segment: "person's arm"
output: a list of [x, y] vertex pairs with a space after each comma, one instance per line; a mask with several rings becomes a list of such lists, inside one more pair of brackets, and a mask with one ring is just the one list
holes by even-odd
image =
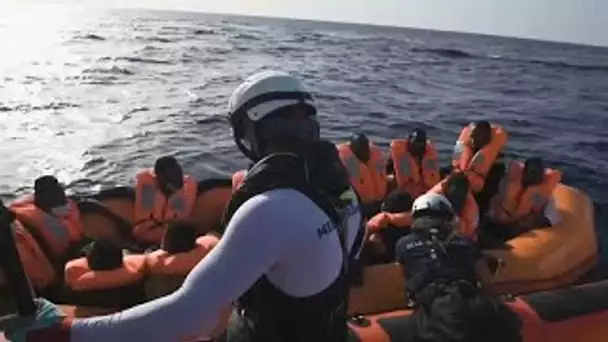
[[[250, 199], [235, 213], [218, 245], [195, 267], [178, 290], [172, 294], [116, 314], [88, 319], [76, 320], [71, 323], [71, 342], [139, 341], [154, 342], [178, 341], [187, 337], [198, 336], [208, 336], [218, 322], [219, 315], [247, 290], [271, 267], [293, 240], [289, 223], [293, 224], [293, 217], [289, 217], [289, 210], [280, 210], [281, 202], [262, 195]], [[29, 340], [27, 342], [50, 341], [43, 336], [37, 340]]]

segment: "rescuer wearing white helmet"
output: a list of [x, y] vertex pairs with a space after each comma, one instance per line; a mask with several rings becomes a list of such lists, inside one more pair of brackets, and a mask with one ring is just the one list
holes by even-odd
[[417, 198], [412, 205], [412, 214], [413, 222], [410, 234], [400, 239], [396, 246], [397, 261], [402, 265], [406, 283], [406, 290], [414, 305], [415, 328], [406, 332], [413, 341], [448, 341], [452, 342], [479, 341], [521, 342], [520, 328], [521, 324], [517, 316], [498, 299], [491, 295], [492, 275], [482, 254], [470, 240], [459, 235], [458, 230], [458, 219], [449, 200], [444, 195], [428, 193]]
[[357, 257], [365, 236], [358, 199], [350, 187], [349, 181], [333, 144], [319, 139], [319, 130], [313, 98], [297, 78], [287, 73], [275, 71], [263, 71], [248, 78], [235, 90], [229, 101], [229, 119], [237, 146], [255, 164], [249, 169], [228, 206], [221, 241], [191, 272], [177, 291], [167, 296], [115, 314], [91, 319], [66, 320], [59, 317], [53, 304], [40, 299], [39, 319], [27, 332], [27, 324], [9, 330], [8, 335], [16, 340], [27, 338], [28, 342], [42, 341], [101, 342], [132, 342], [201, 341], [211, 336], [222, 311], [235, 302], [235, 308], [223, 340], [230, 342], [327, 341], [346, 341], [347, 270]]

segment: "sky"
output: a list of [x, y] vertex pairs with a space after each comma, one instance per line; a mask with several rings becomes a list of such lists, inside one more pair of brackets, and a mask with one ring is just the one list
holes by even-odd
[[[162, 9], [271, 16], [400, 26], [488, 34], [608, 46], [608, 0], [101, 0], [26, 0], [34, 3], [58, 2], [85, 5], [115, 7], [127, 7]], [[11, 2], [23, 3], [24, 0], [0, 0], [0, 4]]]

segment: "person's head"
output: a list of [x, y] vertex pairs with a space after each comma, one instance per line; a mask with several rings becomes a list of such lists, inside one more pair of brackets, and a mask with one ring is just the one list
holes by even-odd
[[355, 156], [361, 161], [366, 162], [371, 158], [371, 153], [369, 139], [365, 133], [360, 132], [352, 135], [349, 140], [349, 144], [352, 151]]
[[320, 130], [316, 115], [316, 109], [312, 95], [307, 91], [299, 79], [285, 72], [277, 71], [261, 71], [247, 78], [233, 93], [229, 101], [229, 119], [236, 144], [243, 154], [255, 162], [272, 153], [279, 152], [290, 152], [297, 153], [302, 146], [319, 139], [320, 135]]
[[68, 210], [67, 199], [64, 189], [53, 175], [45, 175], [36, 179], [34, 183], [34, 204], [41, 209], [48, 212], [52, 212], [59, 215], [65, 214]]
[[196, 245], [196, 229], [191, 223], [183, 221], [174, 221], [169, 223], [162, 240], [161, 245], [161, 249], [171, 254], [183, 253], [188, 252], [194, 249]]
[[455, 213], [460, 213], [464, 207], [466, 203], [469, 192], [470, 185], [467, 177], [465, 173], [461, 172], [454, 172], [448, 177], [446, 181], [445, 196], [450, 202]]
[[491, 142], [492, 136], [492, 128], [490, 122], [483, 120], [479, 120], [481, 121], [476, 121], [473, 125], [470, 136], [472, 148], [475, 150], [479, 150], [487, 145]]
[[101, 239], [93, 242], [88, 248], [85, 255], [90, 269], [96, 271], [113, 270], [122, 267], [123, 263], [123, 252], [121, 248], [109, 240]]
[[401, 191], [397, 189], [392, 191], [383, 201], [381, 207], [381, 212], [396, 213], [406, 212], [411, 209], [413, 201], [412, 197], [409, 193]]
[[537, 185], [541, 184], [544, 178], [544, 169], [545, 171], [544, 163], [542, 159], [537, 157], [529, 158], [524, 162], [524, 167], [522, 177], [522, 185], [525, 187], [530, 186]]
[[183, 179], [184, 175], [181, 167], [175, 158], [171, 156], [164, 156], [157, 159], [154, 166], [154, 170], [160, 189], [167, 194], [171, 194], [182, 189], [183, 185]]
[[438, 194], [428, 193], [418, 197], [414, 202], [412, 206], [411, 215], [414, 221], [412, 227], [412, 231], [419, 231], [425, 234], [435, 235], [442, 238], [448, 235], [454, 228], [456, 215], [450, 202], [445, 196]]
[[351, 186], [347, 170], [341, 160], [335, 144], [326, 140], [320, 140], [309, 145], [310, 149], [303, 152], [308, 170], [309, 176], [314, 179], [315, 184], [327, 194], [331, 196], [340, 196], [343, 192], [348, 190]]
[[416, 129], [408, 136], [409, 146], [409, 152], [412, 156], [420, 158], [423, 157], [427, 147], [427, 135], [425, 129]]

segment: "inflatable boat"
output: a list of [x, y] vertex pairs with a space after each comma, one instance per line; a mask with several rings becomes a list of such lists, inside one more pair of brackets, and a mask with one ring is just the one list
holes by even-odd
[[[531, 231], [506, 242], [502, 248], [485, 251], [500, 260], [494, 279], [499, 292], [517, 294], [562, 287], [572, 284], [594, 267], [598, 258], [598, 248], [596, 240], [593, 213], [593, 205], [589, 197], [577, 189], [560, 184], [553, 193], [562, 220], [559, 225]], [[370, 314], [403, 309], [407, 301], [402, 273], [397, 264], [391, 263], [364, 267], [362, 284], [351, 292], [350, 307], [352, 313]], [[132, 192], [119, 188], [103, 191], [81, 202], [80, 206], [83, 226], [89, 236], [98, 237], [110, 235], [118, 239], [133, 224], [134, 200]], [[221, 222], [223, 213], [232, 193], [230, 179], [208, 179], [200, 182], [196, 208], [191, 219], [199, 228], [201, 235], [216, 228]]]
[[[500, 293], [518, 294], [561, 287], [573, 284], [594, 266], [598, 257], [598, 250], [594, 228], [593, 206], [588, 196], [580, 191], [566, 185], [559, 185], [553, 195], [562, 218], [560, 225], [531, 231], [508, 241], [503, 248], [485, 251], [501, 261], [495, 273], [495, 283]], [[129, 237], [134, 221], [134, 205], [135, 201], [133, 188], [120, 187], [106, 190], [79, 200], [82, 224], [86, 235], [93, 238], [106, 238], [122, 243]], [[407, 302], [403, 277], [399, 266], [394, 263], [366, 266], [363, 270], [362, 282], [351, 291], [350, 302], [350, 313], [367, 314], [374, 314], [404, 309]], [[190, 219], [199, 229], [198, 233], [202, 235], [219, 227], [225, 208], [232, 195], [232, 183], [230, 179], [208, 179], [200, 182], [198, 186], [198, 193], [195, 209]], [[167, 292], [163, 288], [166, 281], [171, 283], [170, 289], [177, 289], [183, 277], [168, 280], [146, 275], [145, 279], [154, 286], [146, 285], [147, 289], [161, 287], [160, 293]], [[72, 302], [53, 297], [53, 301], [64, 304], [91, 305], [80, 302]], [[149, 291], [139, 302], [155, 298], [157, 291]]]

